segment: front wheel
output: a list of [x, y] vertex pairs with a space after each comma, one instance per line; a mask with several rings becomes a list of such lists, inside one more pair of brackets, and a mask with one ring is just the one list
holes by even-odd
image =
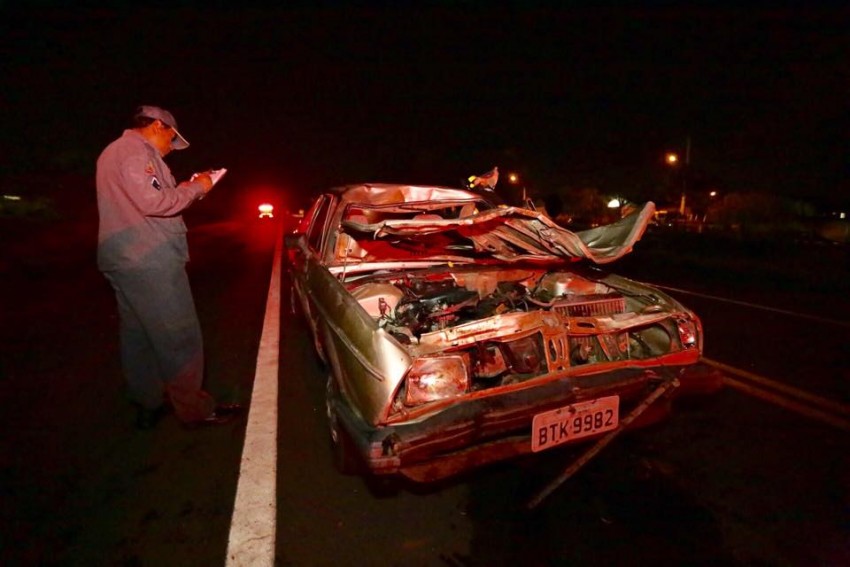
[[339, 397], [338, 387], [332, 375], [328, 374], [326, 389], [326, 409], [330, 433], [330, 442], [334, 467], [343, 475], [356, 475], [361, 471], [360, 457], [350, 434], [342, 427], [331, 402]]
[[338, 421], [334, 420], [336, 422], [331, 424], [330, 437], [333, 461], [334, 466], [339, 473], [348, 476], [356, 475], [361, 471], [360, 458], [355, 445], [347, 431], [339, 425]]

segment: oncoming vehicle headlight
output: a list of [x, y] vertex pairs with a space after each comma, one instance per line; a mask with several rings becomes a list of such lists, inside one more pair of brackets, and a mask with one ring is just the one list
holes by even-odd
[[415, 360], [407, 374], [407, 387], [404, 405], [412, 406], [437, 400], [451, 398], [465, 393], [469, 386], [469, 379], [466, 364], [461, 356], [448, 356], [444, 357], [421, 358]]
[[274, 206], [269, 203], [261, 203], [258, 208], [259, 214], [259, 218], [274, 218]]

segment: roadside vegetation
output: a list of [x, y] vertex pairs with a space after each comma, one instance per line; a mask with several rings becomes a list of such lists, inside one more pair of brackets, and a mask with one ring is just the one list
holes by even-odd
[[4, 194], [2, 200], [0, 200], [0, 217], [7, 218], [16, 218], [47, 219], [45, 220], [55, 219], [58, 215], [54, 203], [49, 198], [41, 197], [31, 198], [25, 197], [15, 194]]

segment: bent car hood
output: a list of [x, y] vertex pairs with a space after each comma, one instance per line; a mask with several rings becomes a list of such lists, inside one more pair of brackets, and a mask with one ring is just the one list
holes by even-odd
[[[438, 235], [449, 236], [449, 242], [464, 242], [471, 245], [477, 258], [483, 253], [506, 262], [561, 259], [586, 259], [597, 264], [613, 262], [631, 251], [634, 245], [642, 236], [655, 211], [655, 203], [647, 202], [643, 207], [614, 223], [583, 231], [573, 232], [560, 226], [544, 214], [524, 208], [506, 207], [491, 209], [466, 217], [454, 219], [421, 219], [387, 220], [371, 224], [347, 220], [342, 222], [343, 229], [370, 234], [371, 240], [403, 241], [416, 242]], [[443, 254], [426, 253], [428, 260], [470, 261], [453, 245], [447, 246]], [[372, 257], [364, 247], [359, 254], [347, 254], [345, 261], [358, 260], [365, 262], [389, 259]]]

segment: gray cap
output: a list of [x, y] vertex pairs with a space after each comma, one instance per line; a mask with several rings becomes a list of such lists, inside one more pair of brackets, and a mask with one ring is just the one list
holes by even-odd
[[143, 105], [138, 108], [136, 112], [136, 116], [142, 116], [158, 120], [173, 128], [175, 133], [175, 137], [172, 141], [171, 145], [174, 150], [181, 150], [189, 147], [189, 142], [181, 135], [177, 129], [177, 123], [172, 114], [166, 110], [155, 106]]

